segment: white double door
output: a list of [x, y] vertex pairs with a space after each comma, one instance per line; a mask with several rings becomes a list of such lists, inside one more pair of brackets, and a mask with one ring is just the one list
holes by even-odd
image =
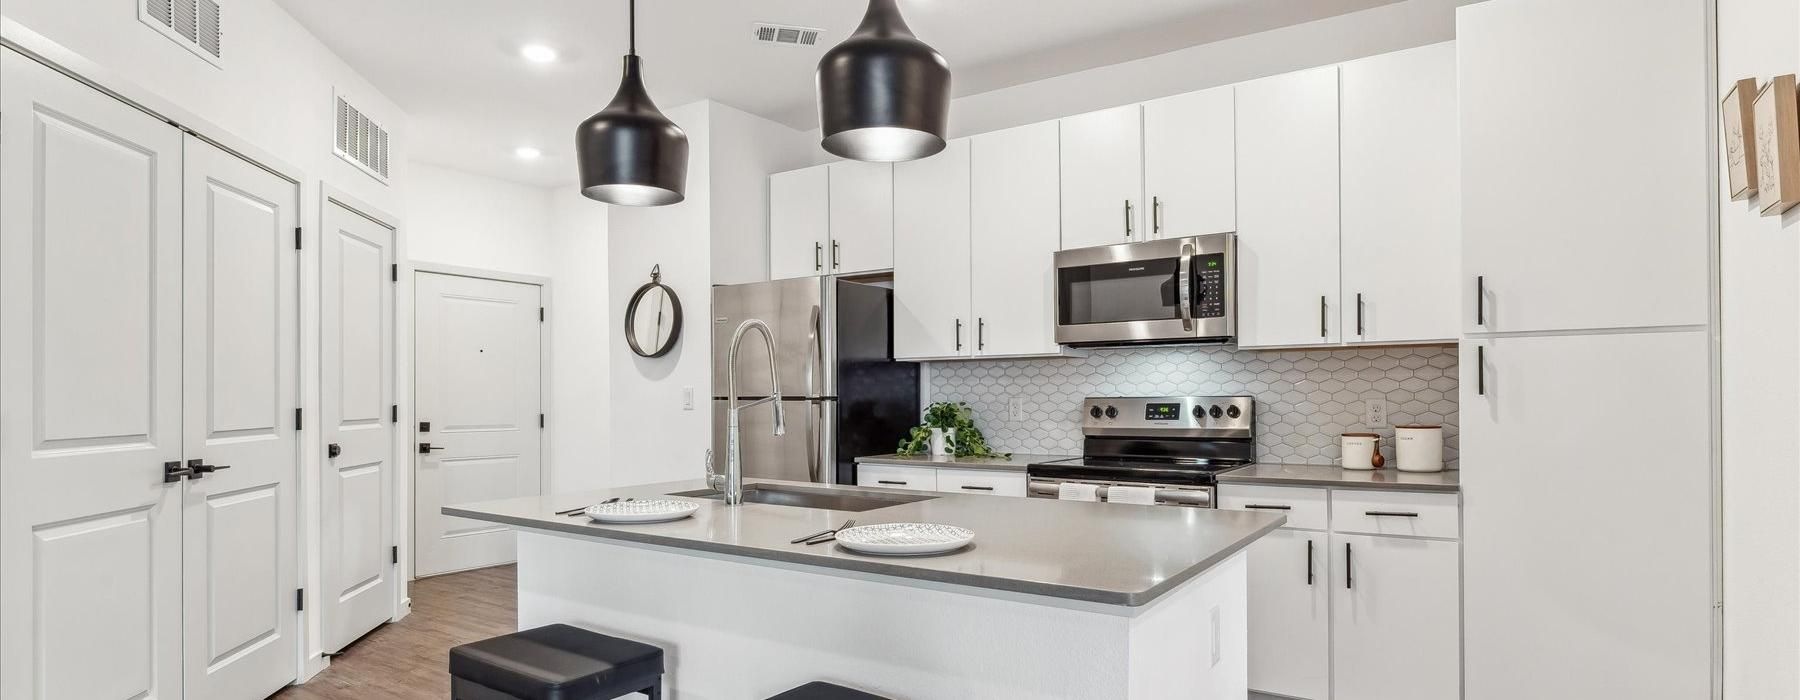
[[540, 287], [532, 284], [422, 272], [416, 275], [416, 382], [419, 453], [416, 464], [415, 572], [423, 576], [512, 562], [516, 557], [516, 537], [509, 527], [442, 515], [444, 505], [539, 494], [541, 489]]
[[0, 50], [0, 144], [0, 370], [0, 698], [261, 698], [296, 678], [298, 651], [296, 532], [298, 295], [295, 185], [9, 50]]

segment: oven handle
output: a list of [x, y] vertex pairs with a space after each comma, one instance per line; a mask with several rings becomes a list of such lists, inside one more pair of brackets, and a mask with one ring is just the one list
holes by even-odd
[[[1157, 489], [1156, 496], [1159, 503], [1163, 503], [1211, 507], [1213, 503], [1213, 493], [1210, 489]], [[1056, 498], [1060, 494], [1060, 482], [1034, 480], [1028, 481], [1028, 493], [1037, 497]], [[1099, 485], [1096, 496], [1102, 502], [1107, 501], [1108, 485]]]
[[1184, 331], [1190, 332], [1194, 330], [1191, 295], [1191, 281], [1192, 259], [1195, 254], [1194, 246], [1190, 243], [1183, 243], [1178, 260], [1178, 281], [1180, 314]]

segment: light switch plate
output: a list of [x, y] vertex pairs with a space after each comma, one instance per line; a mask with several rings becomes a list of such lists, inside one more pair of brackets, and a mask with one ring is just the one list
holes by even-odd
[[683, 387], [681, 391], [682, 407], [683, 410], [691, 411], [695, 409], [694, 387]]

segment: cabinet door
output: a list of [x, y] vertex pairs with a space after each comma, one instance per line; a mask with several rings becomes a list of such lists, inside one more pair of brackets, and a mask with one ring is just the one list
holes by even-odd
[[895, 213], [893, 342], [896, 359], [918, 359], [966, 356], [972, 347], [964, 327], [970, 323], [970, 140], [965, 138], [951, 141], [943, 151], [929, 158], [894, 164]]
[[974, 352], [978, 355], [1011, 355], [1052, 354], [1059, 349], [1054, 339], [1053, 256], [1058, 247], [1057, 122], [1046, 122], [975, 136], [971, 143], [971, 301], [975, 317]]
[[1150, 238], [1179, 237], [1236, 230], [1236, 204], [1234, 88], [1222, 87], [1152, 101], [1143, 105], [1145, 193], [1149, 198], [1146, 227]]
[[1249, 585], [1248, 608], [1249, 689], [1309, 700], [1327, 700], [1329, 691], [1330, 654], [1328, 537], [1324, 533], [1280, 529], [1249, 546]]
[[1060, 205], [1062, 229], [1061, 248], [1076, 248], [1111, 244], [1143, 239], [1143, 177], [1141, 108], [1136, 104], [1060, 119]]
[[1339, 342], [1339, 253], [1338, 84], [1337, 67], [1329, 66], [1243, 83], [1236, 87], [1238, 265], [1239, 347], [1331, 344]]
[[829, 163], [829, 271], [833, 273], [857, 273], [891, 268], [893, 264], [893, 242], [894, 220], [892, 164], [851, 161]]
[[1557, 697], [1668, 699], [1707, 697], [1710, 669], [1709, 445], [1705, 426], [1709, 399], [1707, 333], [1691, 332], [1500, 338], [1464, 342], [1461, 352], [1460, 411], [1465, 557], [1467, 698], [1481, 700], [1543, 696], [1543, 679], [1555, 679]]
[[[1462, 167], [1464, 329], [1470, 332], [1504, 332], [1706, 324], [1708, 319], [1708, 229], [1713, 188], [1708, 181], [1713, 102], [1697, 97], [1709, 94], [1708, 48], [1708, 4], [1702, 0], [1672, 0], [1668, 2], [1523, 0], [1459, 8], [1457, 38], [1460, 131]], [[1621, 90], [1595, 88], [1619, 81], [1622, 76], [1656, 76]], [[1476, 323], [1477, 276], [1485, 305]]]
[[826, 165], [770, 175], [770, 236], [771, 280], [819, 275], [825, 272], [829, 224], [829, 184]]
[[1458, 315], [1460, 256], [1458, 146], [1456, 131], [1455, 43], [1448, 42], [1345, 63], [1340, 66], [1342, 201], [1342, 325], [1345, 341], [1379, 343], [1453, 340], [1459, 336]]
[[[1331, 534], [1333, 700], [1442, 700], [1460, 696], [1459, 544], [1451, 541], [1339, 534]], [[1530, 675], [1534, 686], [1559, 677], [1534, 672]], [[1570, 649], [1559, 643], [1545, 643], [1546, 636], [1538, 641], [1545, 649]], [[1538, 692], [1514, 697], [1532, 697]]]

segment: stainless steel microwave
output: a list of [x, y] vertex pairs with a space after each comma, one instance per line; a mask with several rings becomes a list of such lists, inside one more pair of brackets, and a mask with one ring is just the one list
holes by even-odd
[[1071, 346], [1099, 346], [1234, 342], [1236, 329], [1236, 256], [1235, 233], [1221, 233], [1065, 250], [1055, 253], [1056, 342]]

